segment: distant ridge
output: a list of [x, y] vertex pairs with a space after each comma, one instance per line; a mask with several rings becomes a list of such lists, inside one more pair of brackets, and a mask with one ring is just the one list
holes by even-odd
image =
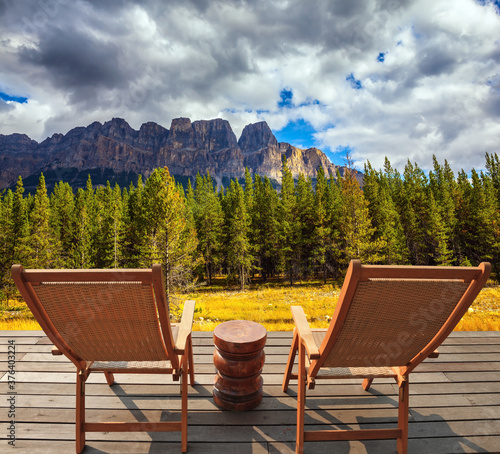
[[[122, 186], [128, 186], [131, 181], [135, 183], [139, 174], [147, 178], [155, 168], [166, 166], [179, 182], [186, 183], [188, 178], [194, 178], [198, 172], [203, 175], [208, 171], [219, 184], [226, 184], [232, 179], [241, 179], [247, 166], [252, 174], [268, 177], [280, 183], [282, 157], [286, 156], [291, 173], [296, 177], [300, 174], [314, 178], [318, 168], [322, 167], [326, 175], [336, 176], [338, 167], [332, 163], [322, 151], [316, 148], [300, 149], [286, 143], [279, 143], [266, 122], [246, 125], [238, 141], [228, 121], [219, 118], [192, 122], [187, 118], [173, 119], [169, 130], [153, 122], [144, 123], [139, 130], [134, 130], [124, 119], [114, 118], [102, 124], [96, 121], [86, 127], [77, 127], [64, 134], [56, 134], [39, 143], [22, 134], [0, 135], [0, 189], [11, 187], [16, 183], [18, 176], [22, 176], [25, 187], [33, 192], [42, 171], [49, 188], [61, 180], [69, 182], [73, 187], [83, 187], [90, 173], [94, 185], [118, 182]], [[342, 175], [344, 168], [339, 168]]]

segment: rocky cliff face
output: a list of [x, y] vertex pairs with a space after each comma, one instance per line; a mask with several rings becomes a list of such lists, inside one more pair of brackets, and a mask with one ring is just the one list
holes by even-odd
[[32, 140], [25, 134], [0, 135], [0, 189], [4, 188], [15, 183], [19, 175], [26, 176], [34, 172], [43, 165], [44, 161], [43, 157], [38, 150], [38, 143]]
[[23, 134], [0, 135], [0, 188], [12, 186], [19, 176], [37, 181], [41, 171], [45, 173], [47, 181], [63, 179], [71, 184], [76, 181], [81, 182], [83, 174], [91, 173], [94, 184], [105, 184], [107, 181], [97, 181], [100, 175], [104, 178], [116, 174], [133, 176], [139, 174], [148, 177], [154, 168], [167, 165], [172, 175], [180, 177], [194, 177], [198, 172], [203, 175], [208, 171], [219, 183], [225, 178], [242, 178], [246, 167], [253, 173], [280, 181], [282, 157], [286, 156], [290, 168], [294, 176], [303, 175], [314, 177], [318, 168], [322, 167], [327, 175], [335, 175], [337, 169], [321, 150], [314, 148], [302, 150], [285, 143], [278, 143], [267, 123], [263, 122], [247, 125], [238, 141], [227, 120], [220, 119], [192, 122], [186, 118], [173, 119], [169, 130], [153, 122], [144, 123], [137, 132], [123, 119], [115, 118], [103, 124], [95, 122], [86, 127], [76, 127], [65, 135], [56, 133], [39, 144]]
[[267, 147], [278, 147], [278, 142], [266, 122], [258, 122], [258, 123], [246, 125], [243, 131], [238, 144], [240, 148], [244, 153], [255, 152]]
[[262, 175], [266, 175], [279, 181], [281, 178], [281, 165], [283, 156], [286, 156], [288, 165], [294, 177], [302, 173], [306, 176], [315, 177], [318, 168], [322, 167], [326, 175], [335, 175], [337, 167], [333, 165], [322, 151], [315, 148], [303, 150], [295, 147], [287, 143], [278, 143], [275, 137], [266, 122], [261, 122], [253, 124], [247, 125], [244, 129], [238, 143], [245, 157], [245, 166], [252, 170], [257, 174]]

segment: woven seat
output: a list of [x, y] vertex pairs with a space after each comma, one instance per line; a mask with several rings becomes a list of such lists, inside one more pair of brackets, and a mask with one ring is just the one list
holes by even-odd
[[[71, 360], [77, 369], [76, 418], [76, 452], [80, 454], [85, 447], [85, 432], [138, 431], [181, 431], [181, 452], [187, 451], [187, 382], [194, 386], [194, 375], [191, 331], [194, 314], [194, 301], [185, 301], [181, 324], [171, 324], [161, 268], [158, 264], [147, 270], [24, 270], [21, 265], [13, 265], [12, 275], [19, 290], [33, 314], [55, 347], [53, 354], [63, 354]], [[85, 422], [85, 383], [91, 372], [103, 372], [109, 385], [114, 384], [114, 373], [141, 373], [170, 374], [175, 381], [181, 379], [181, 421], [124, 423], [110, 422]]]
[[172, 365], [170, 361], [97, 361], [88, 363], [88, 370], [93, 371], [108, 371], [117, 372], [121, 371], [131, 373], [135, 370], [149, 370], [153, 373], [162, 373], [167, 369], [172, 369]]
[[[283, 392], [287, 391], [291, 379], [298, 379], [297, 428], [296, 453], [303, 453], [304, 441], [347, 440], [396, 438], [398, 453], [407, 453], [409, 399], [409, 374], [425, 359], [430, 356], [436, 357], [436, 350], [458, 323], [488, 279], [491, 268], [490, 263], [483, 263], [478, 267], [446, 267], [378, 266], [363, 265], [357, 260], [352, 260], [350, 264], [329, 329], [310, 329], [303, 309], [299, 306], [291, 306], [295, 324], [294, 335], [283, 382]], [[399, 386], [398, 429], [329, 430], [304, 431], [304, 418], [306, 387], [312, 390], [319, 379], [364, 378], [363, 388], [368, 391], [374, 378], [387, 378], [394, 377]], [[294, 361], [298, 351], [298, 373], [293, 373]]]

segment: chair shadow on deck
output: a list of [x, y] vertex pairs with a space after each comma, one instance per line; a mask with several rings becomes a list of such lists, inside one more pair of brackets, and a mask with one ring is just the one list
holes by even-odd
[[[388, 428], [397, 426], [397, 419], [398, 399], [397, 395], [392, 396], [377, 390], [376, 386], [367, 391], [365, 396], [328, 397], [314, 396], [308, 397], [306, 404], [305, 425], [312, 426], [327, 426], [332, 429], [355, 430], [351, 427], [357, 425], [359, 429]], [[428, 452], [465, 453], [469, 452], [486, 453], [490, 451], [478, 445], [464, 436], [459, 435], [450, 427], [449, 422], [439, 414], [421, 414], [415, 409], [411, 407], [409, 418], [409, 440], [408, 453]], [[392, 440], [357, 440], [356, 443], [363, 444], [367, 453], [379, 453], [388, 454], [397, 452], [396, 443]], [[332, 453], [347, 454], [353, 452], [349, 441], [328, 441], [328, 446]], [[371, 417], [356, 416], [355, 421], [345, 413], [357, 413], [357, 408], [361, 408], [358, 413], [366, 413], [372, 405], [374, 412], [378, 410], [388, 414]], [[326, 442], [312, 442], [308, 452], [315, 452], [315, 446]], [[420, 433], [417, 424], [426, 424], [425, 430]], [[427, 422], [440, 428], [429, 430]], [[436, 438], [440, 438], [441, 448], [436, 444]], [[387, 409], [388, 404], [395, 409]], [[326, 404], [329, 409], [322, 409]], [[335, 409], [338, 405], [339, 409]]]
[[[427, 449], [432, 449], [434, 443], [432, 438], [446, 439], [446, 452], [455, 454], [471, 452], [484, 453], [490, 452], [463, 436], [459, 435], [451, 429], [448, 421], [440, 415], [435, 413], [426, 415], [421, 414], [414, 408], [410, 408], [409, 425], [409, 452], [423, 452]], [[382, 418], [370, 418], [358, 416], [357, 421], [361, 428], [367, 428], [370, 424], [383, 422]], [[428, 425], [422, 433], [422, 437], [416, 437], [418, 430], [417, 425], [427, 423], [432, 423], [435, 428], [439, 425], [438, 429], [429, 431]], [[412, 451], [412, 445], [417, 438], [425, 438], [428, 444], [416, 451], [415, 447]], [[388, 397], [395, 409], [399, 408], [398, 407], [397, 397]], [[383, 394], [371, 388], [368, 393], [385, 397]], [[368, 454], [370, 451], [370, 441], [364, 441], [360, 440], [366, 447]], [[390, 422], [397, 424], [397, 415]], [[468, 450], [464, 450], [464, 446], [468, 448]], [[440, 449], [436, 447], [436, 453]]]
[[[134, 417], [136, 423], [145, 423], [166, 422], [178, 419], [181, 411], [181, 394], [171, 393], [129, 393], [116, 381], [110, 388], [129, 414], [130, 422]], [[188, 418], [191, 433], [196, 433], [200, 426], [210, 427], [206, 431], [210, 432], [212, 427], [215, 432], [219, 426], [230, 426], [238, 431], [238, 425], [245, 425], [245, 421], [249, 416], [249, 412], [234, 412], [218, 409], [215, 419], [212, 411], [190, 409]], [[151, 440], [126, 440], [130, 443], [136, 441], [144, 444], [144, 452], [155, 454], [177, 451], [176, 446], [181, 444], [181, 436], [173, 432], [143, 432]], [[218, 438], [212, 439], [210, 434], [203, 440], [194, 440], [188, 442], [188, 452], [194, 454], [217, 454], [221, 452], [221, 446], [224, 446], [224, 441]], [[251, 454], [255, 452], [255, 444], [261, 444], [267, 451], [269, 441], [258, 428], [254, 427], [255, 435], [251, 443], [238, 443], [238, 454]], [[190, 388], [190, 403], [195, 399], [206, 401], [214, 405], [212, 393], [206, 386], [195, 384], [195, 387]], [[101, 442], [88, 441], [84, 454], [104, 454], [108, 452], [92, 446]], [[154, 405], [147, 407], [139, 404], [140, 401], [154, 401], [165, 402], [159, 409]], [[176, 400], [180, 401], [177, 409], [166, 409]], [[150, 419], [147, 413], [156, 413]], [[149, 451], [146, 447], [149, 442]], [[113, 443], [112, 438], [108, 442]], [[173, 385], [180, 386], [174, 382]], [[172, 382], [167, 384], [172, 386]]]
[[[171, 392], [159, 393], [147, 393], [143, 394], [133, 393], [128, 393], [116, 380], [110, 388], [114, 393], [114, 397], [118, 399], [123, 404], [123, 411], [128, 413], [128, 422], [146, 423], [166, 422], [178, 419], [181, 411], [180, 407], [181, 397], [180, 392], [178, 395]], [[160, 443], [164, 443], [181, 444], [180, 436], [175, 434], [175, 432], [150, 432], [144, 431], [144, 437], [150, 437], [150, 445], [149, 454], [156, 453], [165, 452], [165, 445]], [[97, 441], [93, 440], [87, 441], [84, 454], [106, 454], [110, 451], [99, 449], [93, 445], [105, 443], [117, 443], [113, 437], [108, 440], [104, 439]], [[138, 401], [146, 401], [144, 400], [163, 402], [162, 409], [152, 407], [145, 409], [138, 405]], [[169, 405], [178, 400], [180, 408], [176, 410], [168, 409]], [[124, 441], [129, 442], [137, 441], [146, 445], [148, 440], [127, 440], [126, 435]], [[148, 418], [147, 413], [157, 413], [152, 418]], [[191, 388], [190, 391], [192, 394], [195, 388]]]

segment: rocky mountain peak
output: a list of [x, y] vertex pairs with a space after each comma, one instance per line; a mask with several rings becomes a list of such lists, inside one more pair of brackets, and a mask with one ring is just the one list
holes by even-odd
[[240, 149], [244, 152], [252, 152], [260, 150], [260, 149], [272, 146], [278, 146], [278, 143], [274, 135], [265, 120], [257, 123], [247, 125], [243, 130], [242, 134], [238, 142]]
[[195, 148], [195, 141], [194, 132], [190, 118], [178, 118], [172, 120], [168, 138], [167, 141], [166, 146], [174, 149], [191, 148]]
[[113, 118], [111, 121], [105, 122], [102, 126], [100, 130], [100, 134], [106, 137], [122, 141], [126, 143], [132, 144], [139, 134], [139, 132], [130, 127], [130, 126], [124, 119], [120, 118]]
[[144, 149], [149, 151], [153, 151], [157, 150], [165, 145], [169, 134], [169, 130], [156, 123], [152, 122], [148, 122], [141, 125], [138, 135], [134, 143], [135, 146], [140, 149]]
[[192, 126], [195, 132], [198, 146], [210, 152], [218, 151], [218, 150], [238, 147], [237, 139], [228, 121], [220, 118], [210, 120], [202, 120], [193, 122]]
[[14, 133], [15, 134], [6, 135], [0, 134], [0, 151], [10, 154], [14, 154], [18, 152], [21, 152], [32, 149], [32, 148], [37, 146], [37, 142], [28, 137], [26, 134], [22, 134]]
[[201, 120], [192, 122], [186, 118], [179, 118], [172, 121], [166, 146], [175, 149], [201, 149], [207, 152], [213, 152], [225, 149], [238, 147], [237, 139], [228, 121], [220, 118], [209, 120]]

